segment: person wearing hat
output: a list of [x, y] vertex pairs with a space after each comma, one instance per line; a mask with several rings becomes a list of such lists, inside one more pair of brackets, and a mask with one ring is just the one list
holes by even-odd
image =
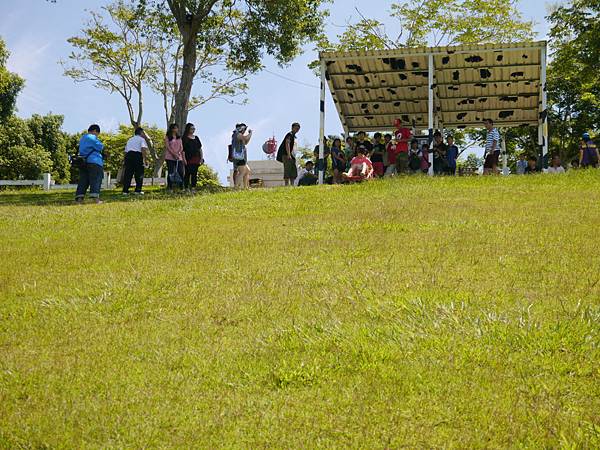
[[582, 137], [582, 141], [580, 147], [580, 152], [579, 163], [580, 167], [585, 168], [592, 167], [597, 169], [600, 159], [600, 155], [596, 144], [592, 141], [589, 133], [584, 133]]

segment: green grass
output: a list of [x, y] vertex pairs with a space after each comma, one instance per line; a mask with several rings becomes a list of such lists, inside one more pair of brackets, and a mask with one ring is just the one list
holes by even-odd
[[111, 198], [104, 205], [71, 206], [66, 194], [0, 193], [0, 448], [435, 448], [599, 448], [600, 440], [600, 172], [580, 172], [566, 175], [499, 178], [405, 178], [354, 186], [224, 193], [191, 197], [167, 197], [155, 192], [144, 200]]

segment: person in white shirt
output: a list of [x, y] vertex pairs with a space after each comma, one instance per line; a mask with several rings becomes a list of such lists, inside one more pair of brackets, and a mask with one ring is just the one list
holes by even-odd
[[300, 171], [294, 183], [295, 186], [305, 186], [316, 185], [318, 180], [314, 172], [314, 165], [312, 161], [307, 161], [304, 168]]
[[551, 165], [548, 169], [547, 173], [552, 174], [560, 174], [565, 173], [565, 171], [564, 167], [562, 167], [560, 158], [558, 155], [554, 155], [552, 159]]
[[139, 127], [135, 129], [135, 135], [127, 141], [125, 148], [123, 187], [123, 195], [129, 195], [129, 191], [132, 179], [135, 175], [136, 184], [135, 195], [143, 195], [142, 187], [143, 187], [144, 170], [147, 165], [148, 151], [148, 146], [147, 141], [149, 139], [143, 128]]

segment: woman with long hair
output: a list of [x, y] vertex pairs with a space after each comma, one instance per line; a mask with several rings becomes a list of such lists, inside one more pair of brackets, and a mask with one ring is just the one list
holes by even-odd
[[199, 138], [195, 133], [195, 127], [192, 123], [188, 123], [185, 128], [182, 140], [186, 162], [184, 182], [184, 187], [187, 189], [195, 189], [197, 186], [198, 170], [200, 165], [204, 163], [202, 147], [202, 144]]
[[167, 186], [168, 190], [172, 190], [176, 186], [183, 189], [184, 172], [186, 161], [181, 137], [179, 134], [179, 129], [177, 124], [171, 124], [168, 129], [165, 139], [165, 159], [167, 163], [168, 172], [167, 181]]

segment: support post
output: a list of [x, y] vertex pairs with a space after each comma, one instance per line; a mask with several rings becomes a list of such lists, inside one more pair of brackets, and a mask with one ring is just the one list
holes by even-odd
[[51, 174], [49, 173], [44, 173], [43, 176], [43, 183], [42, 187], [44, 191], [49, 191], [51, 188]]
[[540, 85], [541, 93], [541, 102], [540, 125], [540, 132], [542, 151], [542, 169], [547, 169], [547, 157], [549, 144], [548, 139], [549, 139], [548, 124], [547, 97], [547, 48], [545, 45], [541, 50], [541, 87]]
[[325, 150], [324, 146], [325, 128], [325, 98], [326, 92], [325, 88], [326, 84], [326, 64], [325, 60], [321, 59], [320, 70], [321, 70], [320, 101], [320, 116], [319, 139], [319, 158], [317, 166], [319, 171], [318, 176], [318, 184], [324, 184], [324, 173], [325, 169], [324, 164], [324, 156]]
[[434, 175], [433, 168], [433, 137], [434, 129], [433, 131], [434, 123], [434, 59], [433, 54], [429, 54], [428, 59], [428, 81], [429, 85], [428, 94], [428, 118], [429, 140], [430, 144], [429, 161], [430, 165], [428, 175], [433, 176]]
[[503, 165], [502, 173], [505, 176], [509, 175], [508, 160], [506, 146], [506, 140], [505, 136], [506, 136], [505, 130], [504, 129], [501, 135], [501, 147], [503, 159], [502, 161]]

